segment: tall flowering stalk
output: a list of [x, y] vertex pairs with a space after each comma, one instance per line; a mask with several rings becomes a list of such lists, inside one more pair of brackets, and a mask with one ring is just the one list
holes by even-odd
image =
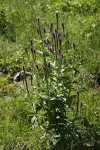
[[[66, 35], [64, 38], [65, 31], [65, 27], [63, 22], [60, 26], [59, 23], [59, 16], [57, 12], [56, 14], [56, 27], [54, 27], [53, 23], [50, 24], [49, 29], [49, 36], [46, 36], [45, 32], [47, 32], [45, 27], [43, 30], [41, 26], [40, 25], [40, 20], [38, 17], [37, 22], [37, 33], [42, 41], [38, 47], [35, 47], [32, 40], [30, 40], [30, 47], [31, 55], [27, 54], [29, 53], [28, 49], [25, 50], [27, 55], [26, 56], [30, 55], [31, 62], [30, 64], [32, 72], [31, 73], [31, 84], [32, 86], [36, 86], [35, 91], [36, 89], [36, 93], [34, 95], [39, 98], [41, 107], [40, 108], [44, 110], [45, 114], [45, 121], [46, 121], [48, 125], [48, 129], [51, 129], [50, 128], [54, 130], [56, 134], [60, 134], [61, 138], [62, 136], [64, 139], [66, 134], [63, 132], [67, 132], [67, 128], [66, 125], [67, 121], [66, 112], [66, 107], [67, 105], [71, 106], [71, 101], [69, 104], [69, 99], [71, 99], [72, 81], [68, 75], [69, 74], [67, 73], [72, 74], [71, 70], [67, 63], [69, 58], [67, 57], [66, 52], [65, 46], [66, 42], [62, 40], [66, 40]], [[26, 76], [25, 77], [25, 81], [28, 94], [29, 92]], [[78, 98], [78, 92], [77, 95], [77, 113], [78, 111], [78, 107], [79, 103]], [[45, 33], [45, 39], [42, 35], [42, 31], [43, 31], [43, 36]], [[73, 44], [73, 47], [75, 51], [75, 44]], [[23, 68], [25, 75], [25, 68]], [[40, 104], [37, 104], [37, 111], [38, 109], [38, 105]]]
[[45, 79], [47, 87], [47, 92], [49, 96], [49, 91], [48, 78], [48, 71], [46, 59], [45, 53], [43, 51], [43, 58], [44, 66], [43, 64], [42, 68], [44, 72]]
[[40, 19], [38, 17], [37, 22], [38, 27], [37, 32], [42, 40], [42, 36], [40, 23]]
[[58, 21], [59, 17], [58, 19], [58, 13], [56, 13], [56, 17], [57, 25], [57, 33], [58, 31], [58, 25], [59, 25]]
[[31, 52], [34, 64], [35, 62], [36, 64], [36, 50], [33, 48], [31, 48]]

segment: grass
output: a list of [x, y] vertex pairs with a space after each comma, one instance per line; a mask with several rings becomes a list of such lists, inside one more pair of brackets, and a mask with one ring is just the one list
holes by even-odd
[[[79, 72], [77, 76], [77, 88], [79, 91], [79, 111], [77, 116], [75, 117], [76, 104], [77, 100], [72, 103], [72, 106], [74, 110], [70, 111], [70, 109], [66, 106], [67, 117], [67, 121], [71, 123], [68, 125], [69, 129], [73, 134], [72, 130], [75, 130], [76, 135], [70, 135], [72, 136], [67, 138], [67, 142], [72, 144], [68, 145], [66, 149], [80, 149], [82, 143], [84, 149], [89, 150], [99, 149], [100, 139], [100, 115], [99, 117], [100, 110], [99, 103], [100, 95], [100, 58], [99, 60], [100, 52], [100, 18], [99, 14], [100, 12], [99, 8], [100, 4], [99, 0], [93, 0], [89, 1], [77, 0], [66, 1], [58, 0], [52, 1], [54, 0], [35, 1], [29, 0], [25, 2], [24, 0], [19, 1], [19, 0], [12, 1], [10, 0], [4, 0], [1, 2], [0, 0], [0, 23], [0, 29], [0, 85], [0, 127], [0, 150], [13, 150], [32, 149], [36, 150], [49, 149], [55, 149], [59, 150], [59, 148], [55, 147], [57, 143], [57, 138], [52, 130], [47, 133], [45, 129], [46, 124], [42, 125], [41, 121], [43, 117], [43, 111], [38, 112], [36, 115], [37, 120], [34, 120], [34, 102], [37, 102], [39, 100], [33, 96], [29, 98], [24, 88], [19, 86], [19, 83], [13, 83], [13, 78], [16, 73], [20, 71], [20, 70], [23, 65], [23, 51], [24, 47], [29, 47], [29, 42], [31, 38], [35, 46], [39, 49], [41, 48], [40, 41], [36, 32], [36, 21], [39, 16], [42, 29], [45, 25], [46, 30], [49, 30], [49, 24], [53, 22], [56, 26], [55, 18], [55, 14], [58, 10], [60, 23], [64, 23], [67, 37], [66, 44], [69, 40], [69, 53], [66, 55], [69, 59], [73, 52], [71, 44], [75, 43], [76, 47], [75, 48], [74, 59], [71, 57], [72, 65], [69, 60], [68, 60], [69, 64], [68, 66], [72, 67], [77, 68]], [[76, 129], [81, 136], [81, 140], [75, 143], [74, 136], [77, 138]], [[49, 33], [45, 36], [49, 37]], [[73, 119], [74, 125], [73, 125], [72, 121]], [[36, 121], [35, 124], [32, 122]]]

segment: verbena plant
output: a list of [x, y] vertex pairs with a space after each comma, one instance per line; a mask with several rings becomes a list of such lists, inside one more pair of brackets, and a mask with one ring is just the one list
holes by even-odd
[[[51, 23], [49, 28], [43, 28], [41, 25], [39, 17], [37, 20], [36, 31], [39, 39], [37, 40], [30, 40], [30, 43], [27, 49], [26, 47], [24, 53], [23, 57], [24, 63], [23, 69], [24, 77], [24, 82], [30, 99], [36, 100], [34, 103], [34, 116], [32, 120], [34, 125], [34, 127], [37, 123], [37, 114], [40, 112], [42, 116], [38, 122], [38, 123], [48, 134], [50, 130], [53, 130], [55, 142], [51, 141], [50, 148], [50, 150], [53, 149], [66, 149], [66, 147], [71, 147], [70, 144], [74, 145], [73, 148], [74, 148], [78, 145], [74, 143], [79, 143], [81, 139], [80, 135], [77, 131], [74, 124], [74, 120], [77, 115], [79, 107], [79, 95], [77, 83], [76, 78], [78, 74], [78, 71], [74, 63], [76, 55], [76, 50], [75, 52], [76, 47], [74, 43], [70, 44], [70, 43], [67, 38], [67, 36], [65, 30], [64, 23], [61, 23], [57, 12], [56, 15], [56, 21], [53, 23]], [[74, 115], [72, 119], [68, 119], [70, 115], [66, 112], [70, 112], [72, 111]], [[27, 72], [29, 72], [30, 80], [32, 82], [29, 82], [29, 78], [27, 76]], [[75, 104], [75, 108], [72, 107], [73, 104]], [[31, 83], [31, 88], [30, 86]]]

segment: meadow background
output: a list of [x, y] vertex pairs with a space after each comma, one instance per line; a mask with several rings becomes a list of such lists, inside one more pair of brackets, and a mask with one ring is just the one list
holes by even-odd
[[[100, 0], [88, 0], [90, 1], [82, 0], [40, 0], [0, 0], [0, 150], [48, 150], [62, 150], [60, 149], [77, 150], [83, 149], [90, 150], [99, 150], [100, 146]], [[65, 143], [67, 143], [66, 148], [57, 147], [57, 142], [59, 138], [53, 133], [53, 129], [47, 132], [44, 125], [40, 121], [42, 117], [45, 117], [41, 111], [34, 116], [34, 110], [33, 103], [37, 99], [31, 96], [31, 99], [23, 85], [23, 81], [18, 80], [14, 81], [16, 73], [20, 72], [23, 65], [23, 53], [25, 47], [29, 47], [29, 42], [31, 38], [34, 44], [39, 45], [37, 47], [41, 48], [42, 46], [40, 41], [36, 32], [37, 26], [36, 27], [37, 18], [40, 18], [41, 26], [44, 30], [44, 26], [49, 32], [49, 26], [53, 21], [56, 25], [55, 19], [55, 15], [58, 11], [59, 17], [59, 22], [64, 24], [64, 28], [66, 35], [66, 44], [68, 53], [67, 57], [70, 57], [69, 64], [68, 66], [76, 69], [77, 75], [74, 79], [77, 79], [77, 87], [79, 95], [79, 109], [76, 115], [74, 111], [76, 110], [77, 102], [76, 97], [71, 104], [73, 109], [72, 110], [66, 107], [67, 117], [68, 122], [74, 122], [74, 126], [69, 126], [68, 130], [73, 130], [73, 135], [70, 140], [69, 135]], [[74, 54], [73, 52], [73, 43], [75, 44]], [[76, 132], [81, 136], [80, 141]], [[35, 120], [35, 125], [34, 122], [34, 117], [36, 117]], [[72, 76], [69, 74], [70, 78]], [[47, 33], [47, 37], [49, 36]]]

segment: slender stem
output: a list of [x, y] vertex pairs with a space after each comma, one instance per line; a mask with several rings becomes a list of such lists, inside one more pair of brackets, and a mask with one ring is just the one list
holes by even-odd
[[79, 110], [79, 92], [77, 90], [77, 97], [76, 110], [76, 114], [78, 114]]
[[26, 88], [28, 95], [30, 95], [29, 92], [27, 80], [26, 76], [26, 72], [24, 67], [23, 65], [24, 76]]

